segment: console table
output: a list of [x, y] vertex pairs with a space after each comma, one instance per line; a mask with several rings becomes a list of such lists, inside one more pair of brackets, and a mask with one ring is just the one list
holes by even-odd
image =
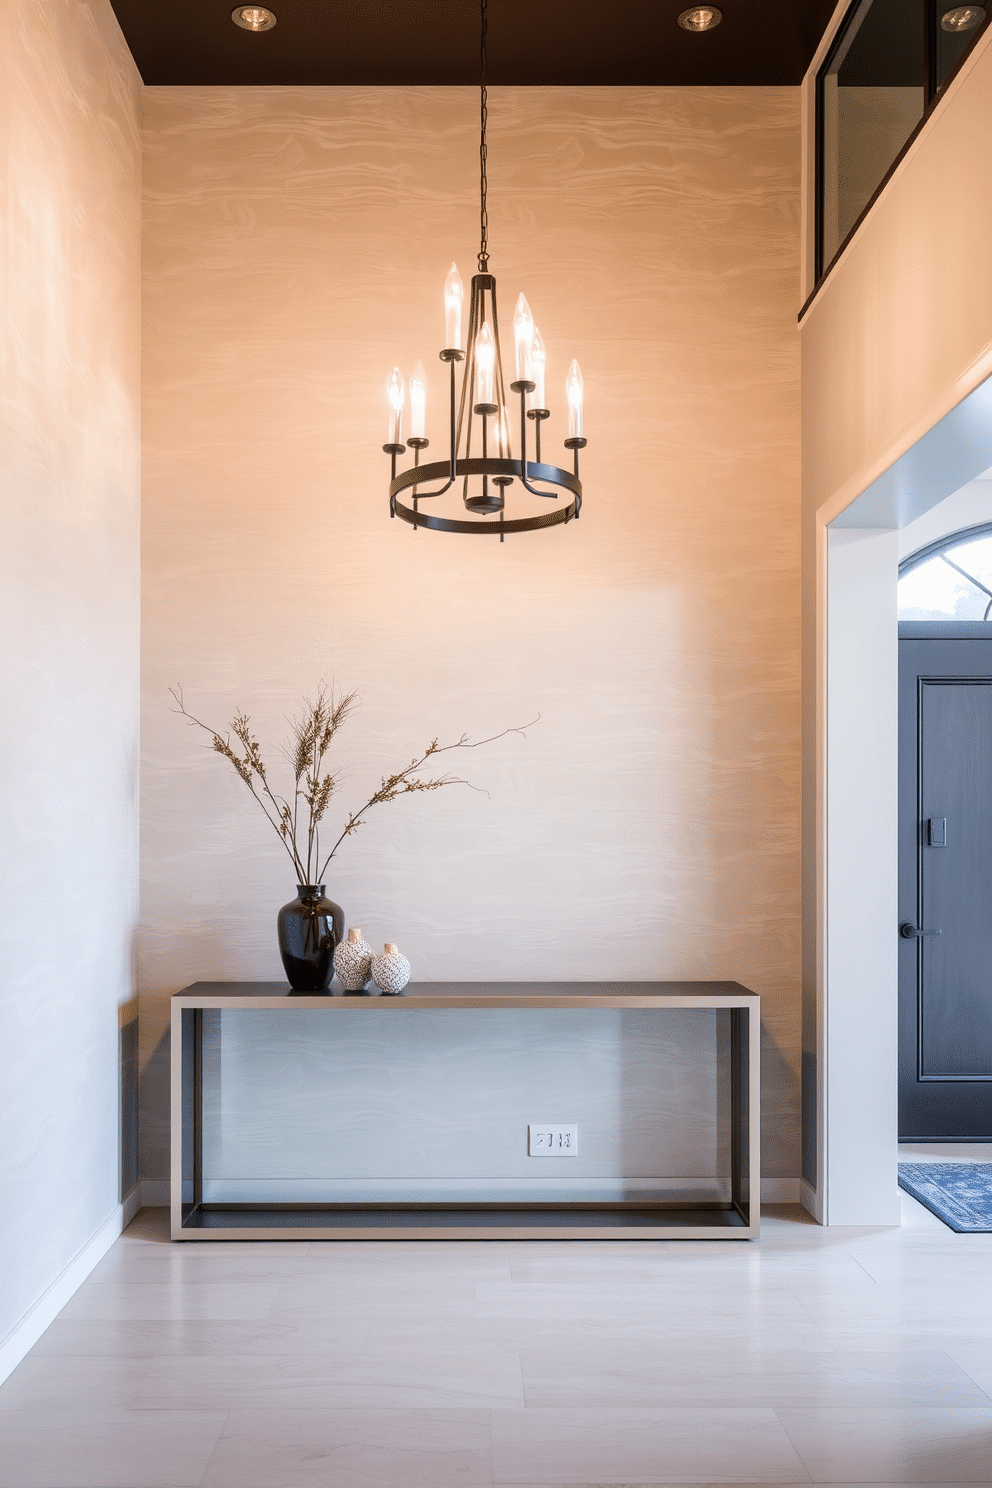
[[[760, 1160], [759, 997], [735, 982], [411, 983], [400, 997], [343, 993], [301, 994], [271, 982], [198, 982], [173, 995], [171, 1002], [171, 1232], [174, 1240], [273, 1239], [754, 1239], [759, 1233]], [[637, 1055], [639, 1142], [651, 1144], [644, 1109], [657, 1125], [660, 1099], [671, 1140], [704, 1116], [714, 1131], [718, 1106], [727, 1132], [708, 1148], [725, 1168], [702, 1183], [675, 1179], [604, 1182], [586, 1176], [571, 1185], [568, 1158], [529, 1165], [520, 1095], [505, 1125], [511, 1136], [513, 1177], [507, 1180], [507, 1137], [501, 1134], [504, 1178], [449, 1178], [454, 1189], [418, 1177], [409, 1164], [443, 1150], [452, 1166], [449, 1126], [432, 1122], [431, 1099], [444, 1100], [444, 1080], [426, 1073], [416, 1089], [417, 1115], [428, 1135], [407, 1160], [405, 1189], [355, 1178], [345, 1198], [313, 1198], [313, 1186], [269, 1171], [281, 1161], [291, 1170], [316, 1121], [323, 1122], [320, 1150], [333, 1156], [339, 1130], [358, 1142], [364, 1130], [354, 1111], [357, 1079], [395, 1102], [379, 1120], [376, 1141], [407, 1122], [400, 1082], [388, 1067], [389, 1050], [403, 1050], [407, 1035], [459, 1072], [467, 1054], [477, 1058], [484, 1085], [487, 1027], [521, 1040], [510, 1070], [545, 1060], [551, 1073], [546, 1088], [578, 1091], [574, 1104], [596, 1096], [588, 1066], [568, 1065], [567, 1037], [597, 1050], [597, 1016], [616, 1039], [640, 1040]], [[255, 1134], [241, 1143], [242, 1167], [257, 1149], [271, 1188], [247, 1178], [234, 1198], [204, 1166], [204, 1128], [237, 1127], [238, 1121], [256, 1122]], [[297, 1085], [314, 1041], [344, 1062], [319, 1084], [266, 1095], [256, 1108], [252, 1084], [271, 1073], [265, 1054], [286, 1035], [292, 1056], [284, 1065]], [[709, 1030], [706, 1013], [713, 1014], [708, 1063], [699, 1079], [683, 1066], [675, 1075], [658, 1065], [644, 1033], [664, 1028], [668, 1051], [689, 1046], [679, 1026]], [[264, 1100], [280, 1100], [291, 1135], [270, 1141]], [[220, 1085], [222, 1020], [233, 1018], [223, 1076], [238, 1094], [225, 1105], [213, 1087]], [[539, 1101], [527, 1094], [527, 1117], [545, 1122], [574, 1120], [571, 1109], [534, 1110]], [[609, 1065], [621, 1127], [628, 1065]], [[608, 1141], [590, 1125], [590, 1135], [608, 1155], [635, 1140], [620, 1129]], [[443, 1048], [447, 1033], [463, 1039], [454, 1056]], [[363, 1058], [336, 1052], [350, 1039]], [[474, 1129], [479, 1142], [486, 1137], [483, 1111]], [[222, 1139], [210, 1136], [211, 1150], [227, 1151]], [[558, 1028], [566, 1051], [556, 1065]], [[278, 1088], [280, 1065], [274, 1052], [271, 1067]], [[337, 1099], [339, 1116], [323, 1110]], [[468, 1072], [468, 1106], [475, 1087]], [[382, 1044], [383, 1073], [375, 1062]]]

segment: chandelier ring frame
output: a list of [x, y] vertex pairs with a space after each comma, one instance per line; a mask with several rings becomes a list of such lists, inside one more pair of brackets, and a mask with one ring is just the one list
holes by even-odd
[[[389, 486], [390, 516], [399, 518], [416, 528], [422, 526], [432, 530], [461, 533], [477, 533], [500, 536], [565, 524], [579, 518], [582, 502], [581, 481], [573, 474], [550, 464], [526, 461], [526, 469], [528, 478], [547, 481], [571, 493], [572, 499], [565, 505], [548, 512], [520, 518], [507, 519], [501, 514], [498, 519], [487, 521], [446, 518], [426, 513], [419, 508], [419, 501], [444, 494], [457, 479], [484, 473], [501, 486], [523, 478], [520, 460], [472, 457], [456, 459], [453, 480], [449, 461], [442, 461], [416, 467], [398, 474]], [[446, 483], [434, 492], [412, 491], [413, 506], [405, 505], [399, 498], [403, 492], [426, 481], [446, 478]], [[536, 491], [528, 484], [527, 489], [550, 500], [558, 500], [558, 491]]]
[[564, 524], [578, 516], [577, 505], [582, 500], [578, 496], [566, 506], [525, 518], [505, 519], [502, 514], [498, 520], [458, 519], [441, 517], [412, 509], [393, 496], [391, 500], [392, 514], [416, 528], [422, 526], [432, 530], [459, 533], [479, 533], [502, 537], [506, 535]]

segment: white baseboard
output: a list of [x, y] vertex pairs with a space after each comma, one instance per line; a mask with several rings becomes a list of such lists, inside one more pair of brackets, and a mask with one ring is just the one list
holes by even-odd
[[766, 1204], [796, 1204], [800, 1202], [800, 1186], [801, 1180], [797, 1178], [766, 1178], [761, 1179], [761, 1203]]
[[117, 1208], [51, 1284], [15, 1327], [0, 1344], [0, 1384], [10, 1375], [114, 1243], [142, 1206], [141, 1188], [136, 1185]]
[[122, 1218], [121, 1227], [121, 1233], [127, 1227], [139, 1212], [144, 1204], [141, 1184], [137, 1183], [131, 1190], [125, 1199], [121, 1207]]
[[823, 1223], [822, 1203], [818, 1192], [808, 1183], [803, 1179], [799, 1179], [800, 1190], [799, 1201], [804, 1209], [819, 1223]]

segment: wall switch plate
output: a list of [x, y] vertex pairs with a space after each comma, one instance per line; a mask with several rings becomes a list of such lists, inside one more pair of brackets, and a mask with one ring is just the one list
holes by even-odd
[[577, 1125], [567, 1125], [547, 1123], [533, 1123], [528, 1125], [528, 1152], [531, 1157], [565, 1157], [576, 1156], [578, 1152]]

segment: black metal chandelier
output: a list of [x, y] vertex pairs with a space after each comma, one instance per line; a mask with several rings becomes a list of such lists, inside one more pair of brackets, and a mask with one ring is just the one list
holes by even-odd
[[[549, 527], [579, 518], [582, 500], [578, 453], [587, 443], [583, 433], [583, 379], [577, 362], [573, 359], [565, 382], [569, 422], [564, 447], [574, 453], [572, 472], [541, 461], [541, 427], [552, 416], [545, 404], [545, 349], [524, 295], [519, 296], [514, 317], [515, 373], [510, 391], [519, 395], [520, 454], [513, 458], [501, 356], [495, 278], [488, 270], [486, 37], [487, 33], [487, 0], [480, 0], [481, 32], [480, 248], [477, 273], [473, 276], [466, 338], [461, 337], [465, 287], [453, 262], [444, 286], [446, 348], [438, 355], [449, 367], [449, 454], [447, 459], [421, 465], [421, 454], [426, 448], [426, 377], [419, 361], [406, 388], [399, 368], [394, 368], [386, 386], [389, 405], [389, 440], [382, 448], [391, 457], [390, 514], [413, 525], [439, 531], [500, 535]], [[506, 491], [517, 481], [532, 496], [557, 502], [561, 491], [571, 498], [566, 503], [531, 516], [505, 517]], [[442, 496], [459, 483], [467, 518], [449, 518], [421, 510], [420, 503]], [[413, 451], [413, 466], [397, 473], [397, 459], [409, 449]], [[533, 424], [534, 458], [528, 458], [528, 422]], [[460, 393], [456, 387], [456, 365], [464, 361]], [[434, 490], [423, 490], [424, 483], [444, 482]], [[410, 428], [404, 443], [404, 422]]]

